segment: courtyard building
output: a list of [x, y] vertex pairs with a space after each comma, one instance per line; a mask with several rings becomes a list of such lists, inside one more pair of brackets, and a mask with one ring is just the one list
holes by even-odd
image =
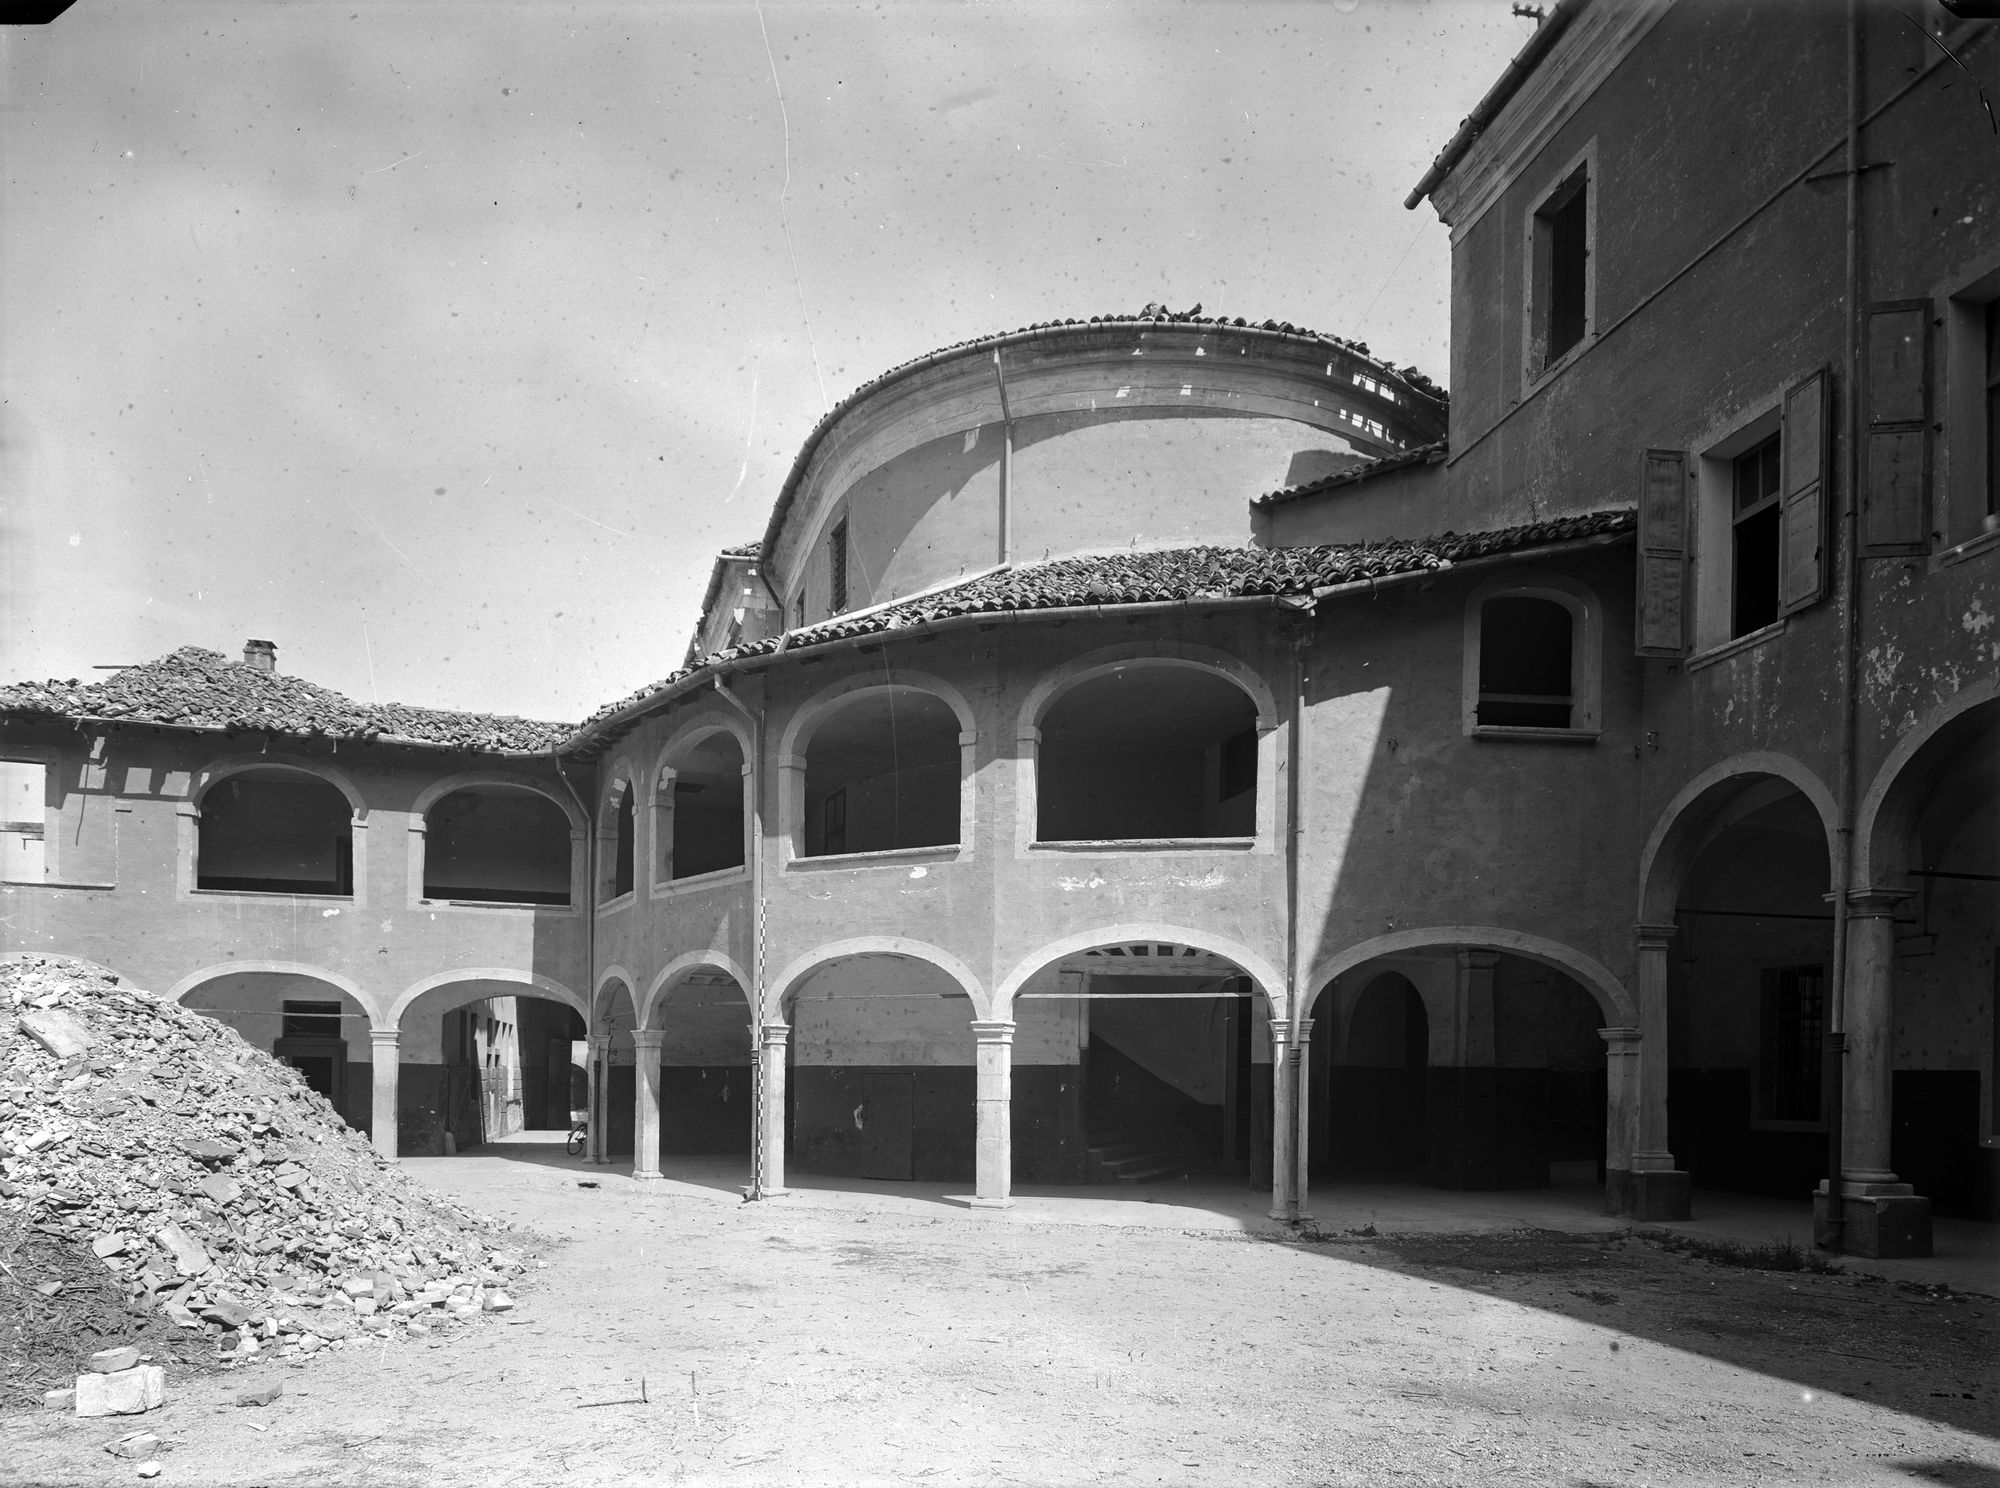
[[1451, 391], [1337, 336], [1160, 308], [980, 337], [886, 372], [835, 406], [805, 441], [759, 539], [720, 555], [682, 668], [574, 726], [354, 702], [282, 673], [267, 641], [235, 660], [189, 648], [98, 682], [0, 688], [7, 948], [80, 954], [230, 1023], [299, 1067], [387, 1155], [437, 1152], [591, 1112], [592, 1155], [655, 1177], [673, 1155], [737, 1154], [750, 1193], [783, 1193], [788, 1172], [961, 1183], [974, 1206], [1007, 1205], [1012, 1187], [1225, 1172], [1268, 1187], [1274, 1217], [1307, 1217], [1313, 1186], [1391, 1174], [1450, 1190], [1540, 1186], [1579, 1173], [1635, 1219], [1686, 1218], [1696, 1188], [1814, 1199], [1819, 1240], [1864, 1255], [1927, 1254], [1933, 1211], [1992, 1220], [2000, 1197], [1995, 884], [2000, 884], [2000, 394], [2000, 182], [1973, 148], [1987, 122], [1948, 59], [1992, 56], [1994, 23], [1893, 10], [1563, 0], [1416, 187], [1453, 233]]

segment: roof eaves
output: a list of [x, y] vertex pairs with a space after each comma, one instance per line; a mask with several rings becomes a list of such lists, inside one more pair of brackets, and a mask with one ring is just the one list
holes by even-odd
[[1318, 495], [1337, 488], [1361, 483], [1372, 478], [1418, 465], [1443, 463], [1448, 455], [1448, 442], [1441, 440], [1392, 455], [1385, 456], [1336, 472], [1299, 486], [1279, 490], [1252, 498], [1251, 505], [1264, 509]]

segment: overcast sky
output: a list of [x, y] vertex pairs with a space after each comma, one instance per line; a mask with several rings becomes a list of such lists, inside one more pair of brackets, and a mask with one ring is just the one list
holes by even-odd
[[1531, 30], [1502, 0], [1327, 0], [1313, 4], [524, 4], [79, 3], [53, 25], [0, 36], [5, 185], [0, 228], [1, 680], [79, 676], [193, 643], [234, 655], [248, 635], [276, 640], [281, 668], [357, 697], [573, 719], [679, 665], [716, 549], [758, 537], [789, 463], [823, 410], [880, 371], [942, 345], [1047, 319], [1135, 312], [1147, 302], [1312, 326], [1447, 379], [1447, 236], [1428, 207], [1406, 213], [1400, 200]]

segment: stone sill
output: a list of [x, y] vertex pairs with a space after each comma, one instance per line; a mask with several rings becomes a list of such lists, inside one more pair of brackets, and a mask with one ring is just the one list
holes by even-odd
[[667, 898], [680, 894], [738, 882], [747, 883], [751, 877], [746, 864], [686, 877], [654, 882], [649, 893], [653, 899]]
[[1771, 624], [1725, 642], [1685, 659], [1680, 666], [1684, 674], [1697, 671], [1756, 647], [1783, 633], [1788, 626], [1788, 618], [1782, 617]]
[[1521, 726], [1474, 725], [1467, 731], [1472, 738], [1487, 739], [1587, 744], [1595, 744], [1601, 737], [1601, 730], [1587, 730]]
[[628, 890], [613, 898], [600, 902], [595, 909], [599, 916], [627, 908], [636, 900], [635, 890]]
[[1237, 853], [1253, 850], [1258, 842], [1254, 836], [1242, 837], [1083, 840], [1077, 841], [1037, 841], [1027, 844], [1030, 853], [1069, 854], [1143, 854], [1212, 852]]
[[962, 844], [945, 844], [839, 854], [826, 854], [794, 858], [785, 864], [784, 873], [809, 872], [955, 861], [961, 856]]
[[0, 886], [85, 890], [114, 890], [118, 886], [113, 883], [48, 879], [25, 880], [0, 878]]
[[483, 910], [507, 912], [538, 911], [572, 916], [578, 912], [574, 904], [548, 904], [502, 901], [434, 899], [420, 898], [415, 907], [422, 910], [454, 909], [463, 910]]
[[318, 894], [283, 891], [255, 891], [206, 889], [196, 888], [188, 891], [191, 897], [225, 900], [242, 899], [264, 901], [282, 901], [305, 900], [316, 902], [331, 901], [348, 904], [357, 902], [352, 894]]

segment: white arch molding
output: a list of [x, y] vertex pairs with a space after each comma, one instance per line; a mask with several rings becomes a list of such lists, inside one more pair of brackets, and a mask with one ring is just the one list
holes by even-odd
[[700, 708], [682, 717], [668, 734], [656, 752], [650, 778], [657, 783], [675, 755], [701, 739], [718, 732], [728, 733], [736, 742], [746, 765], [753, 761], [753, 742], [742, 720], [731, 711], [705, 702]]
[[722, 971], [732, 978], [745, 999], [745, 1006], [754, 1019], [755, 1010], [750, 1001], [752, 995], [749, 977], [738, 963], [724, 952], [708, 949], [686, 953], [667, 964], [651, 981], [642, 997], [638, 998], [638, 1030], [650, 1030], [656, 1027], [654, 1020], [660, 1006], [687, 973], [702, 969]]
[[529, 987], [576, 1010], [588, 1020], [590, 1011], [582, 999], [569, 987], [543, 975], [505, 967], [467, 967], [433, 974], [411, 985], [394, 1001], [380, 1027], [400, 1029], [402, 1016], [416, 1000], [427, 992], [458, 982], [493, 982]]
[[1982, 681], [1966, 686], [1899, 739], [1877, 771], [1856, 811], [1853, 882], [1860, 887], [1877, 886], [1877, 877], [1893, 871], [1893, 858], [1899, 844], [1878, 841], [1885, 829], [1901, 833], [1910, 823], [1896, 818], [1907, 804], [1902, 798], [1912, 786], [1907, 773], [1930, 744], [1973, 713], [2000, 699], [2000, 681]]
[[313, 979], [335, 988], [353, 999], [368, 1015], [373, 1025], [382, 1026], [377, 1005], [352, 977], [307, 964], [275, 961], [231, 961], [212, 966], [188, 975], [175, 982], [166, 995], [166, 1000], [178, 1004], [190, 993], [205, 983], [237, 975], [256, 974], [292, 975]]
[[352, 820], [365, 823], [369, 809], [361, 792], [347, 773], [323, 761], [286, 754], [272, 753], [226, 757], [204, 766], [195, 772], [188, 802], [199, 812], [201, 802], [210, 791], [224, 779], [255, 770], [276, 768], [319, 777], [339, 791], [349, 803]]
[[1288, 1000], [1282, 974], [1270, 961], [1240, 943], [1195, 928], [1156, 922], [1134, 922], [1105, 926], [1073, 934], [1042, 946], [1017, 963], [999, 985], [993, 999], [993, 1011], [985, 1016], [997, 1020], [1011, 1020], [1014, 996], [1036, 972], [1064, 957], [1102, 946], [1146, 942], [1188, 945], [1220, 955], [1240, 968], [1262, 993], [1273, 1018], [1282, 1021], [1286, 1017]]
[[1602, 963], [1556, 940], [1499, 927], [1470, 925], [1443, 925], [1391, 932], [1348, 947], [1317, 962], [1312, 969], [1300, 1017], [1309, 1016], [1318, 996], [1341, 975], [1377, 958], [1423, 950], [1480, 949], [1515, 954], [1564, 972], [1590, 992], [1606, 1017], [1608, 1026], [1636, 1026], [1639, 1021], [1636, 999]]
[[786, 1005], [793, 992], [808, 974], [822, 967], [864, 955], [891, 955], [927, 962], [953, 979], [969, 996], [979, 1020], [990, 1018], [989, 1003], [983, 984], [967, 964], [949, 952], [929, 943], [899, 936], [868, 936], [856, 937], [815, 948], [793, 960], [771, 984], [767, 996], [769, 1018], [785, 1021]]
[[1690, 828], [1690, 810], [1718, 788], [1736, 780], [1746, 787], [1760, 776], [1781, 779], [1796, 787], [1814, 807], [1826, 835], [1830, 854], [1838, 811], [1832, 793], [1813, 771], [1792, 756], [1773, 751], [1756, 751], [1730, 757], [1708, 768], [1685, 785], [1662, 812], [1640, 855], [1637, 923], [1670, 923], [1687, 863], [1667, 863], [1675, 871], [1672, 884], [1658, 882], [1664, 857], [1681, 849]]
[[474, 771], [455, 774], [433, 782], [422, 790], [412, 803], [411, 812], [416, 821], [422, 822], [434, 806], [445, 797], [458, 791], [488, 785], [523, 789], [549, 800], [561, 809], [573, 832], [587, 832], [588, 822], [572, 800], [552, 786], [531, 776], [507, 771]]
[[1097, 649], [1074, 658], [1044, 676], [1029, 693], [1018, 712], [1016, 726], [1017, 737], [1039, 728], [1041, 717], [1067, 692], [1095, 678], [1139, 665], [1186, 668], [1205, 672], [1233, 683], [1248, 695], [1257, 713], [1256, 728], [1261, 732], [1277, 727], [1281, 715], [1274, 694], [1256, 669], [1236, 655], [1217, 648], [1188, 643], [1130, 642]]
[[876, 693], [896, 691], [926, 692], [946, 704], [957, 718], [961, 736], [977, 733], [976, 717], [967, 699], [957, 687], [934, 674], [900, 667], [875, 670], [841, 679], [821, 689], [795, 708], [781, 736], [778, 754], [781, 759], [799, 758], [809, 746], [812, 735], [826, 718], [847, 704]]

